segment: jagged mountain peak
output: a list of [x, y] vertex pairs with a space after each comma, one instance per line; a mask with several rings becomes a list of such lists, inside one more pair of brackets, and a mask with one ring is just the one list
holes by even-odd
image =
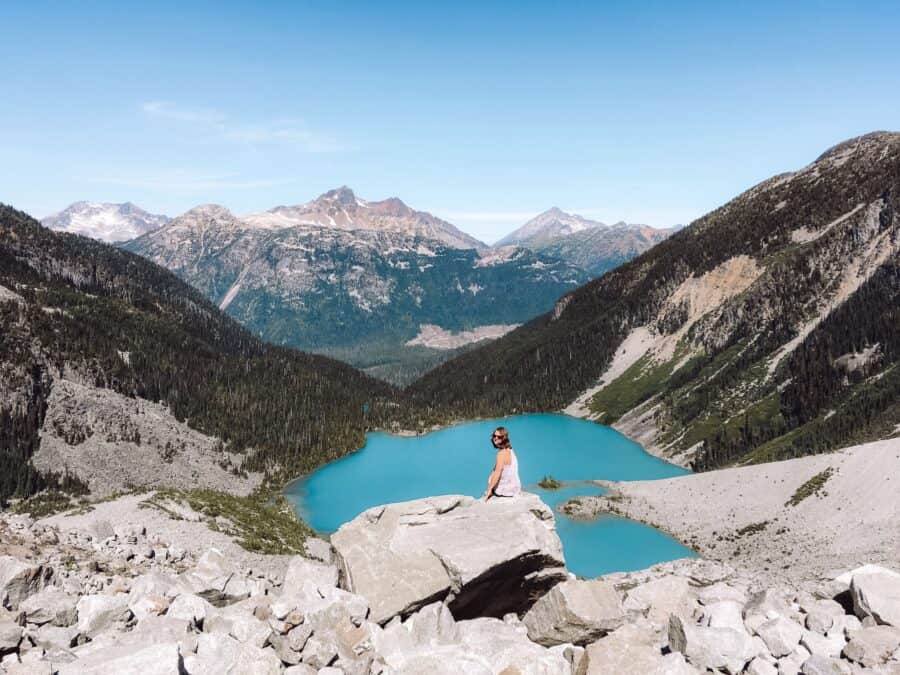
[[222, 205], [211, 203], [196, 206], [190, 209], [180, 216], [179, 219], [190, 218], [225, 219], [236, 219], [233, 213], [228, 209]]
[[362, 200], [350, 187], [342, 186], [324, 193], [312, 201], [292, 206], [282, 205], [265, 212], [250, 214], [242, 219], [252, 226], [266, 229], [309, 228], [329, 228], [341, 230], [365, 230], [398, 233], [440, 241], [452, 247], [465, 249], [485, 247], [484, 243], [461, 231], [451, 224], [438, 218], [427, 212], [414, 210], [397, 197], [392, 197], [379, 201]]

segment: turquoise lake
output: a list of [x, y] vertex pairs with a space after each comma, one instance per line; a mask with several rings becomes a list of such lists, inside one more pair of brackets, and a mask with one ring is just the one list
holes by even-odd
[[[491, 430], [502, 425], [509, 430], [511, 443], [518, 457], [523, 488], [538, 495], [552, 508], [576, 495], [603, 494], [603, 489], [586, 481], [596, 479], [618, 480], [642, 480], [666, 478], [686, 474], [686, 470], [649, 455], [641, 446], [608, 427], [560, 414], [531, 414], [462, 424], [416, 437], [403, 437], [381, 432], [370, 433], [362, 450], [325, 466], [286, 487], [285, 494], [305, 520], [318, 532], [331, 533], [371, 506], [443, 494], [466, 494], [476, 497], [482, 495], [496, 454], [490, 443]], [[604, 516], [594, 521], [576, 521], [556, 512], [557, 526], [569, 570], [580, 576], [592, 577], [611, 572], [641, 569], [662, 561], [695, 556], [691, 550], [659, 530], [618, 517]], [[536, 485], [545, 474], [567, 483], [559, 490], [543, 490]]]

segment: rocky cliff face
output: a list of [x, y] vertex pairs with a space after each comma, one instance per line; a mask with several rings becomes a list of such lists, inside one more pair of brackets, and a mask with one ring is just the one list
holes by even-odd
[[[123, 245], [178, 274], [241, 323], [271, 342], [334, 355], [384, 376], [386, 363], [399, 363], [390, 371], [397, 380], [407, 381], [424, 367], [446, 357], [448, 351], [404, 346], [430, 324], [447, 331], [474, 331], [480, 327], [521, 323], [551, 307], [557, 297], [587, 279], [583, 272], [569, 264], [516, 247], [480, 250], [450, 246], [428, 228], [378, 227], [379, 220], [349, 223], [334, 215], [334, 225], [303, 220], [323, 211], [307, 209], [290, 217], [238, 219], [220, 206], [196, 207], [159, 230]], [[350, 198], [339, 190], [324, 202], [342, 204]], [[407, 213], [406, 206], [395, 206], [391, 212]], [[346, 204], [344, 210], [369, 208]], [[381, 202], [379, 213], [390, 207]]]
[[702, 469], [745, 459], [760, 460], [793, 456], [893, 435], [900, 421], [900, 325], [895, 314], [900, 292], [900, 133], [869, 134], [834, 147], [805, 168], [761, 183], [627, 264], [562, 298], [555, 311], [509, 337], [463, 356], [423, 378], [412, 390], [426, 401], [447, 402], [466, 391], [466, 406], [491, 414], [518, 409], [561, 409], [613, 424], [655, 452]]

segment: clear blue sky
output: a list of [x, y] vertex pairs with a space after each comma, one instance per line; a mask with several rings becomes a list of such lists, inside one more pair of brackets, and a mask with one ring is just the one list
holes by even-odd
[[240, 214], [303, 201], [344, 183], [369, 200], [398, 196], [414, 207], [441, 215], [488, 242], [552, 205], [607, 221], [625, 220], [663, 226], [692, 220], [769, 175], [805, 165], [836, 141], [877, 129], [900, 129], [900, 2], [477, 2], [49, 3], [32, 1], [0, 4], [0, 199], [43, 217], [75, 200], [132, 201], [152, 211], [175, 215], [201, 202], [219, 202]]

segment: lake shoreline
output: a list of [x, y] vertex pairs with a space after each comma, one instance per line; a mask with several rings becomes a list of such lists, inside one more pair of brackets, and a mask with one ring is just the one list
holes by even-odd
[[831, 570], [856, 566], [863, 561], [891, 565], [900, 557], [900, 533], [894, 521], [900, 509], [900, 490], [896, 490], [896, 476], [900, 475], [900, 437], [848, 448], [830, 453], [776, 462], [723, 469], [661, 480], [620, 482], [599, 481], [611, 490], [607, 495], [579, 499], [579, 504], [563, 503], [576, 517], [590, 520], [603, 513], [614, 513], [652, 526], [690, 545], [700, 556], [790, 582], [827, 575]]
[[[366, 510], [377, 505], [409, 501], [440, 494], [465, 494], [476, 497], [483, 492], [483, 481], [493, 466], [494, 452], [489, 443], [489, 430], [502, 425], [510, 429], [513, 444], [520, 458], [521, 481], [526, 491], [537, 494], [557, 515], [556, 528], [573, 571], [587, 579], [613, 572], [635, 570], [672, 559], [696, 556], [696, 552], [666, 532], [626, 518], [610, 519], [598, 525], [580, 523], [556, 507], [573, 496], [587, 497], [601, 493], [601, 484], [584, 475], [624, 479], [661, 478], [682, 474], [684, 469], [655, 457], [611, 427], [555, 412], [487, 418], [438, 425], [421, 432], [397, 429], [371, 429], [363, 446], [305, 475], [288, 480], [282, 491], [299, 517], [324, 538]], [[561, 484], [556, 488], [541, 487], [540, 482], [550, 476]]]

